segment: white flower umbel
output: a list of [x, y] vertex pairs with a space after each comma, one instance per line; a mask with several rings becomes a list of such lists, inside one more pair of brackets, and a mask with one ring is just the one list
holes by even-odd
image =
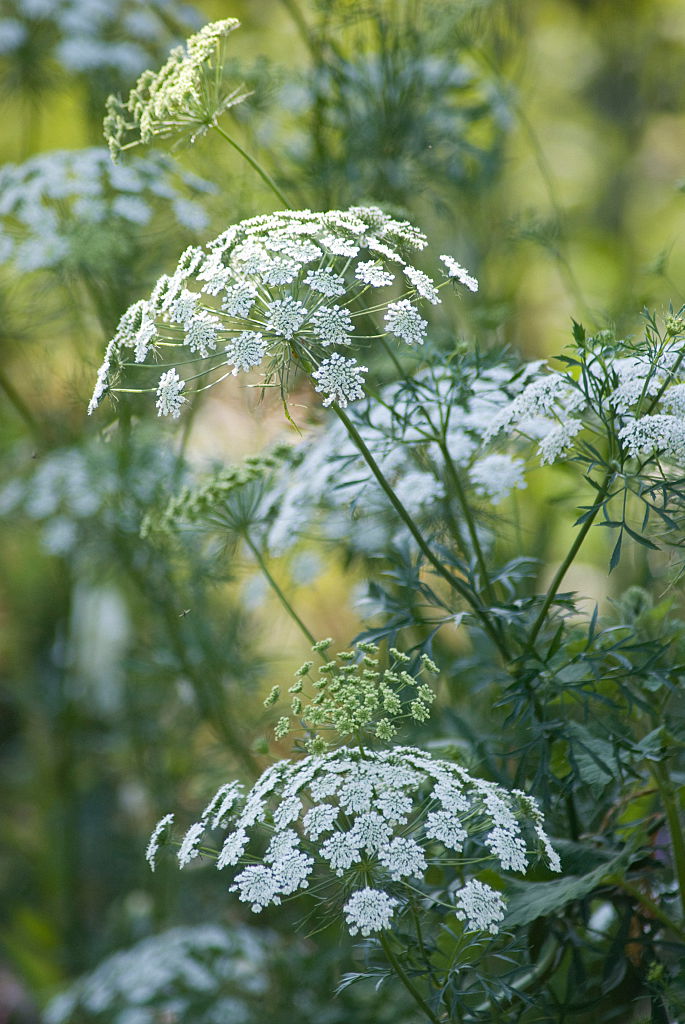
[[235, 18], [229, 18], [206, 25], [182, 46], [172, 49], [167, 61], [158, 72], [144, 71], [124, 104], [117, 96], [109, 96], [103, 132], [115, 160], [124, 149], [149, 142], [154, 138], [179, 138], [192, 142], [214, 124], [219, 116], [232, 106], [243, 101], [249, 94], [242, 85], [227, 86], [222, 73], [226, 58], [225, 39], [241, 25]]
[[[147, 369], [152, 362], [162, 370], [188, 363], [196, 364], [189, 376], [201, 390], [226, 377], [224, 350], [235, 375], [259, 367], [268, 385], [278, 378], [284, 396], [296, 367], [311, 374], [326, 402], [344, 406], [363, 397], [362, 360], [346, 360], [338, 353], [331, 355], [331, 346], [368, 346], [383, 338], [413, 346], [423, 344], [428, 323], [420, 314], [426, 304], [438, 301], [438, 285], [409, 261], [426, 243], [425, 237], [409, 223], [396, 220], [374, 207], [353, 207], [343, 212], [282, 211], [233, 224], [203, 248], [192, 247], [183, 253], [174, 272], [161, 276], [149, 297], [135, 304], [139, 321], [133, 332], [131, 309], [124, 314], [108, 348], [91, 405], [92, 412], [106, 391], [116, 392], [121, 377], [123, 391], [150, 391]], [[378, 298], [377, 287], [394, 282], [397, 275], [387, 269], [399, 259], [403, 266], [400, 297], [388, 302]], [[168, 357], [169, 363], [158, 363], [161, 356]]]
[[276, 935], [232, 922], [230, 929], [214, 924], [174, 928], [146, 938], [127, 949], [112, 954], [49, 1002], [44, 1015], [45, 1024], [97, 1024], [106, 1020], [116, 1024], [159, 1021], [182, 1021], [194, 1024], [215, 1024], [219, 1021], [243, 1022], [257, 1018], [269, 988], [269, 954], [277, 940]]
[[163, 836], [170, 828], [174, 820], [174, 814], [170, 813], [161, 818], [151, 834], [146, 851], [146, 858], [152, 871], [155, 871], [157, 853]]
[[390, 927], [394, 911], [400, 901], [391, 897], [385, 892], [367, 887], [355, 892], [343, 907], [343, 911], [351, 935], [355, 935], [359, 932], [363, 936], [368, 936], [373, 933], [384, 930]]
[[486, 496], [496, 505], [502, 502], [511, 492], [514, 488], [525, 489], [527, 485], [524, 476], [524, 466], [523, 461], [505, 454], [492, 453], [474, 462], [469, 471], [469, 476], [477, 494]]
[[449, 255], [441, 255], [440, 258], [445, 265], [448, 277], [455, 279], [468, 288], [471, 292], [477, 292], [479, 285], [475, 277], [469, 274], [468, 271]]
[[268, 345], [260, 332], [246, 331], [233, 338], [225, 347], [228, 365], [233, 366], [232, 375], [236, 375], [240, 372], [246, 372], [255, 367], [260, 365], [266, 353]]
[[498, 924], [503, 920], [506, 907], [503, 897], [495, 890], [486, 884], [471, 878], [456, 895], [455, 904], [455, 916], [466, 923], [466, 931], [496, 934], [499, 930]]
[[186, 400], [185, 396], [181, 393], [186, 384], [179, 376], [174, 368], [161, 374], [157, 390], [157, 400], [156, 405], [159, 416], [168, 415], [178, 419], [182, 406]]
[[364, 381], [363, 373], [368, 372], [368, 367], [359, 365], [353, 358], [347, 359], [338, 353], [334, 353], [331, 357], [323, 361], [318, 369], [311, 376], [318, 382], [315, 391], [326, 395], [322, 405], [328, 406], [335, 402], [343, 408], [347, 407], [348, 403], [364, 397], [364, 393], [362, 385]]
[[[157, 216], [185, 227], [178, 205], [183, 202], [194, 208], [196, 220], [202, 229], [206, 223], [203, 207], [196, 197], [215, 188], [199, 177], [179, 171], [167, 157], [157, 154], [132, 159], [126, 168], [114, 167], [104, 147], [70, 150], [56, 150], [34, 156], [21, 164], [4, 164], [0, 169], [0, 264], [7, 263], [22, 272], [44, 271], [71, 264], [102, 277], [109, 259], [119, 270], [126, 257], [126, 247], [131, 246], [132, 226], [152, 225]], [[110, 248], [117, 258], [107, 256]]]
[[[352, 933], [368, 934], [388, 927], [395, 911], [402, 909], [432, 863], [462, 875], [487, 866], [525, 872], [534, 858], [542, 858], [553, 871], [561, 867], [543, 827], [538, 806], [521, 792], [511, 793], [493, 783], [472, 776], [457, 764], [432, 758], [417, 748], [399, 747], [373, 752], [343, 747], [328, 753], [281, 761], [268, 768], [247, 795], [236, 783], [221, 788], [198, 822], [189, 828], [179, 854], [181, 867], [201, 853], [214, 849], [218, 868], [240, 867], [230, 888], [256, 912], [308, 888], [314, 879], [344, 900], [344, 912]], [[458, 905], [468, 917], [469, 925], [490, 932], [498, 920], [495, 897], [485, 898], [479, 885], [464, 888]], [[218, 829], [229, 834], [211, 836]]]
[[411, 345], [418, 344], [423, 344], [425, 337], [428, 322], [422, 319], [416, 307], [407, 298], [399, 301], [391, 303], [385, 316], [386, 327], [390, 333]]

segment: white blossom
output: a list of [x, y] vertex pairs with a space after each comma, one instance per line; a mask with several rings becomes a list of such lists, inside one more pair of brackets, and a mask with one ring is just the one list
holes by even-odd
[[457, 893], [455, 901], [455, 917], [465, 922], [467, 931], [483, 931], [494, 935], [499, 932], [498, 924], [503, 920], [506, 907], [503, 897], [495, 890], [486, 884], [472, 878]]
[[367, 936], [374, 932], [380, 931], [389, 927], [392, 919], [395, 907], [399, 905], [399, 901], [386, 893], [369, 887], [355, 891], [342, 909], [344, 913], [351, 935], [355, 935], [359, 932], [363, 936]]
[[156, 864], [156, 856], [160, 843], [162, 837], [174, 822], [174, 814], [170, 813], [161, 818], [156, 825], [150, 837], [145, 855], [152, 871], [154, 871]]
[[335, 344], [346, 345], [350, 343], [350, 336], [354, 328], [349, 312], [337, 305], [329, 307], [323, 305], [318, 307], [312, 315], [310, 321], [311, 328], [324, 346]]
[[426, 820], [426, 836], [442, 843], [445, 847], [460, 852], [468, 833], [458, 818], [452, 811], [438, 810], [428, 814]]
[[230, 316], [241, 318], [247, 318], [254, 304], [257, 294], [257, 289], [253, 284], [246, 282], [240, 282], [227, 287], [222, 298], [222, 309]]
[[428, 322], [422, 319], [416, 307], [407, 298], [389, 304], [385, 319], [386, 326], [389, 332], [403, 340], [408, 344], [423, 344]]
[[379, 853], [379, 860], [387, 868], [392, 879], [398, 882], [402, 877], [410, 876], [422, 878], [427, 868], [427, 864], [424, 851], [420, 845], [412, 839], [397, 837], [381, 847]]
[[555, 426], [541, 440], [538, 447], [538, 452], [542, 465], [554, 463], [567, 450], [574, 438], [583, 427], [582, 421], [571, 417], [564, 422]]
[[236, 876], [234, 884], [230, 886], [229, 891], [237, 892], [240, 900], [251, 904], [251, 910], [256, 913], [260, 911], [270, 904], [280, 905], [281, 882], [274, 868], [263, 865], [253, 865], [247, 867]]
[[437, 289], [433, 280], [423, 272], [407, 264], [404, 269], [405, 275], [420, 295], [425, 298], [433, 304], [439, 304], [441, 301]]
[[522, 460], [503, 454], [492, 453], [474, 462], [469, 471], [469, 477], [477, 494], [488, 497], [494, 504], [498, 504], [506, 498], [514, 488], [525, 489], [526, 485], [523, 471], [524, 467]]
[[261, 363], [268, 349], [268, 343], [260, 332], [244, 331], [232, 339], [226, 346], [227, 363], [234, 367], [232, 374], [237, 375], [239, 371], [247, 372]]
[[187, 832], [178, 851], [178, 857], [179, 865], [183, 867], [198, 855], [199, 851], [196, 847], [200, 841], [205, 830], [205, 825], [202, 820], [193, 824]]
[[680, 417], [666, 414], [645, 415], [638, 419], [630, 419], [619, 431], [619, 438], [623, 443], [629, 455], [633, 457], [662, 453], [679, 464], [685, 464], [685, 420]]
[[364, 379], [361, 374], [368, 371], [368, 367], [359, 365], [354, 359], [346, 359], [338, 353], [334, 353], [331, 357], [323, 361], [317, 370], [313, 372], [312, 376], [318, 383], [314, 390], [326, 396], [322, 404], [326, 407], [335, 402], [343, 408], [347, 407], [348, 403], [363, 397], [364, 393], [362, 386]]
[[170, 415], [178, 419], [182, 405], [186, 402], [186, 397], [180, 393], [185, 386], [185, 381], [181, 379], [175, 369], [171, 369], [161, 375], [157, 390], [157, 400], [156, 405], [159, 416]]
[[383, 287], [392, 284], [395, 279], [395, 275], [384, 269], [382, 265], [376, 261], [371, 260], [364, 262], [360, 262], [355, 271], [355, 277], [364, 283], [376, 287]]
[[304, 280], [304, 284], [309, 286], [309, 288], [328, 297], [344, 295], [346, 291], [346, 286], [345, 279], [334, 271], [332, 267], [323, 267], [309, 271]]
[[440, 258], [446, 267], [448, 277], [454, 278], [474, 293], [477, 292], [479, 287], [477, 279], [468, 273], [468, 271], [449, 255], [441, 255]]
[[268, 305], [266, 325], [269, 329], [287, 339], [291, 338], [304, 323], [307, 318], [307, 310], [304, 303], [289, 296], [283, 299], [275, 300]]

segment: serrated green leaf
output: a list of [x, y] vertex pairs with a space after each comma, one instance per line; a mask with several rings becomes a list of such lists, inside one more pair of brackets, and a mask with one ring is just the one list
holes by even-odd
[[628, 864], [632, 853], [624, 851], [616, 857], [585, 875], [564, 877], [554, 881], [525, 883], [517, 880], [511, 882], [506, 892], [508, 907], [503, 924], [503, 928], [513, 928], [528, 924], [540, 917], [546, 916], [560, 910], [571, 902], [588, 896], [606, 877], [616, 875]]

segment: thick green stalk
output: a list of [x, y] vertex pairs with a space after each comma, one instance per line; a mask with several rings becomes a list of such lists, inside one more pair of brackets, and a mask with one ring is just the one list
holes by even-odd
[[212, 127], [232, 146], [237, 150], [240, 154], [251, 166], [278, 198], [285, 208], [292, 209], [292, 206], [279, 188], [270, 176], [252, 156], [245, 150], [216, 123]]
[[466, 584], [447, 570], [433, 553], [411, 517], [382, 472], [360, 434], [345, 412], [337, 406], [332, 407], [345, 426], [349, 434], [394, 508], [408, 529], [426, 558], [439, 575], [443, 577], [458, 594], [469, 604], [480, 621], [484, 629], [505, 659], [509, 660], [509, 653], [503, 640], [489, 617], [486, 609]]
[[381, 932], [379, 940], [387, 958], [396, 974], [398, 978], [410, 994], [416, 1003], [432, 1024], [440, 1024], [439, 1018], [434, 1014], [413, 983], [404, 970], [401, 964], [393, 951], [387, 938]]

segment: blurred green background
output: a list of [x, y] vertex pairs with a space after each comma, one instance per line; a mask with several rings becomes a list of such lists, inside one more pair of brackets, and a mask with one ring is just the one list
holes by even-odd
[[[274, 208], [273, 197], [231, 150], [208, 138], [176, 157], [189, 176], [173, 185], [191, 213], [161, 193], [151, 199], [147, 219], [114, 212], [119, 184], [97, 169], [98, 216], [66, 194], [49, 162], [36, 171], [0, 170], [0, 435], [2, 439], [0, 590], [0, 805], [3, 841], [0, 857], [0, 1021], [29, 1020], [51, 995], [112, 951], [167, 926], [250, 917], [217, 896], [217, 878], [199, 873], [179, 887], [171, 871], [151, 876], [142, 855], [151, 825], [172, 805], [194, 811], [216, 784], [237, 772], [247, 778], [265, 763], [261, 744], [268, 730], [260, 699], [302, 656], [307, 646], [261, 589], [254, 563], [187, 538], [171, 552], [152, 549], [137, 534], [146, 508], [170, 490], [177, 468], [173, 427], [149, 419], [129, 438], [114, 434], [105, 415], [88, 420], [84, 412], [106, 342], [125, 306], [143, 296], [189, 242], [211, 238], [231, 222]], [[169, 45], [206, 20], [238, 16], [243, 28], [231, 38], [231, 73], [251, 86], [254, 96], [235, 111], [235, 136], [260, 159], [297, 204], [315, 209], [377, 202], [400, 212], [427, 232], [437, 252], [451, 252], [481, 279], [478, 298], [460, 306], [458, 324], [436, 318], [434, 334], [448, 348], [457, 338], [510, 345], [528, 358], [549, 357], [564, 348], [573, 316], [589, 327], [635, 332], [640, 309], [681, 305], [685, 278], [685, 7], [680, 0], [396, 0], [260, 0], [153, 6], [117, 0], [105, 20], [101, 4], [6, 0], [0, 13], [0, 102], [3, 162], [16, 166], [55, 150], [101, 146], [102, 105], [110, 90], [128, 91], [142, 67], [161, 64]], [[285, 434], [279, 405], [234, 384], [211, 393], [193, 421], [187, 450], [195, 461], [237, 458]], [[271, 570], [291, 588], [313, 632], [347, 643], [361, 626], [350, 592], [362, 570], [329, 560], [313, 582], [299, 582], [290, 565], [275, 560]], [[301, 1008], [303, 1020], [381, 1019], [372, 998], [321, 1010], [341, 970], [333, 934], [307, 972], [323, 1003]], [[555, 557], [560, 533], [540, 509], [541, 493], [534, 480], [519, 499], [521, 518], [541, 557]], [[275, 1021], [294, 1006], [286, 969], [269, 1004]], [[287, 936], [296, 918], [265, 915], [268, 924]], [[144, 6], [153, 20], [144, 31], [129, 15]], [[123, 43], [143, 39], [145, 54], [113, 51]], [[584, 565], [584, 590], [593, 592], [593, 565]], [[601, 538], [593, 542], [598, 566], [606, 563]], [[45, 256], [55, 237], [64, 242], [52, 261]], [[315, 947], [303, 941], [301, 964]]]

